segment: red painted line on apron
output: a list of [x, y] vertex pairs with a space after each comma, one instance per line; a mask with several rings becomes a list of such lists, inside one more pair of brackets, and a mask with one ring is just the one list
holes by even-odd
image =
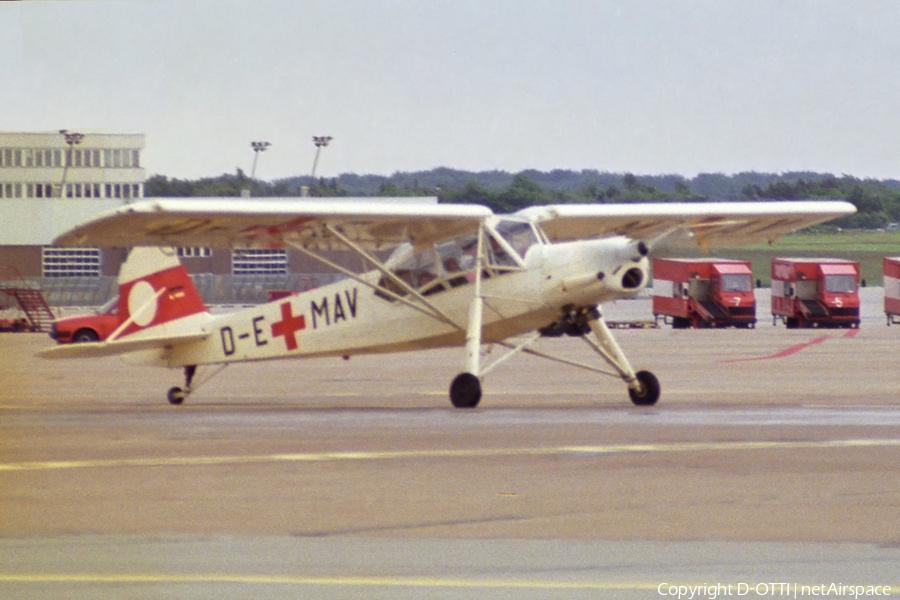
[[847, 330], [847, 332], [842, 336], [845, 338], [852, 338], [856, 336], [859, 332], [859, 328], [852, 328]]
[[806, 342], [794, 345], [774, 354], [765, 356], [735, 359], [723, 360], [717, 362], [722, 363], [729, 363], [751, 361], [768, 360], [782, 358], [792, 355], [801, 351], [810, 346], [823, 343], [831, 338], [826, 336], [818, 337]]

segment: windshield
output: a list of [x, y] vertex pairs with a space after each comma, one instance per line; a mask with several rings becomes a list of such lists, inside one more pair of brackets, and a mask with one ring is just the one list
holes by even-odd
[[825, 278], [825, 291], [829, 293], [852, 293], [856, 291], [856, 278], [852, 275], [827, 275]]
[[508, 219], [501, 219], [497, 224], [495, 228], [496, 231], [523, 259], [529, 247], [539, 242], [537, 236], [530, 222], [517, 221]]
[[741, 275], [732, 274], [728, 275], [723, 275], [721, 279], [721, 289], [725, 292], [748, 292], [752, 291], [752, 279], [750, 275]]
[[118, 302], [120, 296], [116, 295], [113, 297], [96, 310], [98, 314], [110, 314], [114, 315], [118, 313]]

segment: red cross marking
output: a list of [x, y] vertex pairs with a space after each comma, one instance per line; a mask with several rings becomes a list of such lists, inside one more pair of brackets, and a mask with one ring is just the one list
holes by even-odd
[[293, 316], [290, 302], [281, 303], [281, 312], [282, 320], [271, 325], [272, 337], [284, 336], [288, 350], [293, 350], [297, 349], [298, 345], [295, 334], [299, 330], [305, 329], [305, 315]]

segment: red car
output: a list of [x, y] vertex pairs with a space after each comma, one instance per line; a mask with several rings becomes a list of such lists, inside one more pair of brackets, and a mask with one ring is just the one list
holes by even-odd
[[104, 340], [122, 323], [119, 317], [119, 297], [115, 296], [93, 314], [68, 317], [55, 320], [51, 326], [50, 336], [60, 344], [67, 343], [94, 342]]

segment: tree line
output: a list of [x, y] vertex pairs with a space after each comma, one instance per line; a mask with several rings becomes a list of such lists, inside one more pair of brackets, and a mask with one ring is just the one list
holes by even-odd
[[239, 168], [236, 173], [192, 180], [171, 178], [155, 174], [145, 182], [145, 197], [239, 197], [245, 189], [254, 197], [282, 197], [301, 196], [303, 187], [311, 197], [340, 196], [437, 196], [440, 202], [484, 204], [499, 213], [509, 213], [531, 205], [574, 203], [688, 202], [755, 200], [844, 199], [854, 204], [859, 212], [831, 222], [828, 227], [875, 229], [900, 221], [900, 181], [867, 179], [809, 172], [776, 174], [749, 172], [728, 175], [719, 173], [701, 174], [689, 179], [678, 175], [641, 175], [583, 170], [523, 171], [515, 174], [502, 171], [470, 172], [442, 168], [414, 173], [396, 173], [390, 176], [346, 174], [333, 178], [294, 177], [269, 182], [250, 178]]

